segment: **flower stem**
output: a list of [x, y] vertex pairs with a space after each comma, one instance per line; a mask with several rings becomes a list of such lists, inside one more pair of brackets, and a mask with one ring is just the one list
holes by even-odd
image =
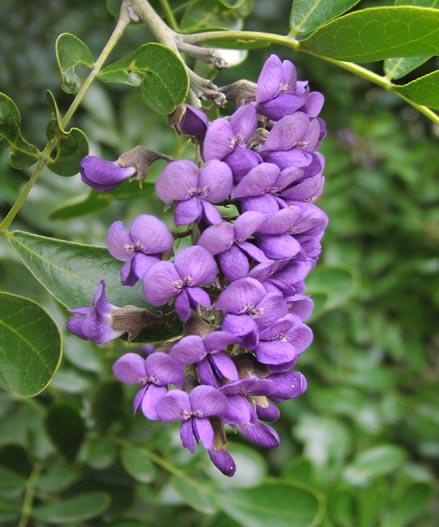
[[398, 86], [392, 83], [390, 80], [354, 63], [339, 60], [324, 56], [302, 48], [300, 42], [291, 36], [285, 36], [262, 32], [244, 31], [211, 31], [203, 33], [197, 33], [189, 35], [181, 35], [181, 37], [186, 43], [195, 44], [219, 39], [223, 40], [242, 41], [260, 41], [283, 46], [292, 49], [293, 51], [300, 52], [313, 56], [337, 66], [369, 81], [396, 95], [429, 119], [435, 124], [439, 126], [439, 115], [427, 107], [419, 104], [398, 92]]
[[42, 469], [41, 465], [37, 462], [34, 466], [28, 480], [26, 487], [25, 495], [22, 507], [20, 519], [17, 527], [26, 527], [32, 512], [32, 505], [35, 492], [35, 487], [40, 475]]
[[178, 31], [178, 24], [176, 20], [173, 12], [169, 4], [168, 0], [160, 0], [160, 4], [163, 11], [168, 21], [169, 26], [173, 29], [173, 30]]
[[[95, 63], [91, 71], [78, 92], [67, 111], [62, 120], [63, 127], [67, 126], [81, 103], [88, 90], [101, 70], [103, 65], [113, 49], [122, 36], [125, 29], [130, 22], [130, 18], [128, 12], [128, 2], [125, 0], [122, 5], [119, 17], [116, 25], [110, 37]], [[56, 147], [59, 141], [59, 136], [55, 135], [46, 145], [40, 154], [38, 161], [34, 168], [30, 178], [25, 185], [8, 213], [0, 224], [0, 234], [4, 234], [14, 220], [24, 203], [37, 180], [50, 159], [50, 155]]]

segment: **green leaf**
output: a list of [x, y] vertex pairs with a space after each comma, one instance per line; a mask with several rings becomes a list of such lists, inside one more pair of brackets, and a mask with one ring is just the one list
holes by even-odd
[[26, 479], [20, 474], [6, 467], [0, 466], [0, 494], [6, 493], [8, 494], [12, 493], [16, 493], [24, 490], [26, 485]]
[[436, 110], [439, 109], [439, 69], [433, 72], [417, 79], [404, 85], [396, 87], [396, 91], [402, 94], [418, 104], [424, 105]]
[[68, 488], [79, 479], [80, 474], [79, 470], [59, 457], [55, 457], [51, 466], [47, 470], [47, 471], [40, 476], [37, 482], [37, 488], [47, 494], [58, 493]]
[[61, 116], [56, 101], [52, 92], [49, 90], [46, 91], [46, 101], [51, 112], [52, 117], [47, 129], [47, 136], [50, 141], [55, 135], [59, 139], [54, 153], [47, 163], [48, 167], [55, 173], [62, 176], [67, 177], [73, 176], [79, 172], [79, 164], [82, 158], [88, 155], [89, 146], [87, 138], [84, 132], [78, 128], [72, 128], [68, 131], [64, 130]]
[[7, 522], [17, 519], [20, 515], [21, 510], [20, 506], [11, 501], [6, 499], [7, 498], [0, 497], [0, 523]]
[[254, 0], [238, 0], [233, 3], [220, 0], [194, 0], [188, 4], [180, 23], [180, 27], [186, 33], [216, 29], [227, 29], [238, 30], [242, 28], [243, 22], [243, 18], [247, 17], [253, 10], [254, 4]]
[[104, 82], [121, 83], [140, 87], [140, 91], [143, 102], [152, 110], [162, 114], [168, 114], [173, 112], [177, 106], [185, 100], [189, 89], [189, 81], [184, 64], [179, 57], [168, 48], [160, 44], [154, 43], [148, 43], [143, 45], [131, 54], [104, 68], [97, 77]]
[[361, 63], [372, 62], [394, 57], [415, 57], [425, 55], [433, 56], [439, 54], [439, 10], [420, 7], [391, 6], [372, 8], [361, 10], [342, 16], [322, 27], [306, 39], [301, 42], [301, 48], [322, 56]]
[[25, 140], [21, 133], [21, 114], [13, 100], [5, 94], [0, 92], [0, 147], [6, 144], [11, 149], [9, 158], [11, 166], [17, 169], [21, 169], [33, 165], [39, 157], [39, 151], [36, 147]]
[[[211, 515], [218, 511], [218, 506], [215, 497], [217, 491], [213, 486], [211, 482], [207, 481], [203, 482], [203, 492], [200, 492], [185, 479], [175, 476], [170, 479], [169, 484], [172, 490], [180, 497], [183, 502], [196, 511], [205, 515]], [[191, 477], [196, 477], [195, 475]]]
[[80, 453], [79, 459], [84, 462], [89, 466], [96, 470], [103, 470], [108, 468], [113, 465], [117, 457], [117, 449], [116, 445], [104, 437], [92, 436], [86, 440]]
[[392, 506], [388, 514], [386, 515], [384, 524], [388, 527], [404, 527], [411, 524], [415, 520], [419, 518], [427, 509], [429, 503], [432, 499], [435, 493], [431, 485], [423, 483], [415, 483], [408, 488], [397, 502], [392, 504]]
[[[423, 56], [419, 57], [415, 57], [405, 58], [403, 57], [386, 59], [384, 63], [384, 69], [386, 76], [390, 79], [398, 79], [403, 77], [427, 61], [431, 57], [427, 56]], [[435, 8], [439, 8], [439, 0], [395, 0], [395, 5], [400, 6], [408, 5], [415, 6]]]
[[129, 304], [145, 307], [139, 287], [121, 287], [119, 276], [121, 264], [110, 256], [106, 248], [70, 242], [19, 231], [14, 231], [7, 240], [19, 255], [25, 265], [39, 282], [65, 307], [70, 308], [90, 305], [92, 299], [100, 280], [104, 279], [109, 300], [116, 305], [122, 306]]
[[85, 425], [83, 420], [78, 411], [74, 408], [64, 403], [59, 405], [55, 405], [50, 408], [46, 417], [46, 426], [47, 432], [51, 440], [62, 455], [69, 459], [75, 458], [84, 439], [85, 433]]
[[142, 453], [142, 451], [134, 446], [124, 446], [121, 452], [121, 461], [124, 468], [133, 478], [142, 483], [149, 483], [153, 481], [156, 473], [155, 465]]
[[295, 483], [278, 480], [270, 480], [261, 485], [250, 489], [235, 489], [218, 495], [218, 500], [223, 510], [232, 518], [244, 527], [309, 527], [320, 525], [319, 518], [321, 519], [322, 509], [321, 498], [306, 487]]
[[350, 270], [341, 267], [320, 265], [309, 276], [307, 280], [307, 294], [310, 294], [315, 303], [313, 316], [314, 320], [323, 314], [340, 306], [347, 302], [352, 295], [355, 289], [355, 280]]
[[326, 23], [347, 11], [360, 2], [360, 0], [294, 0], [293, 3], [290, 18], [291, 34], [294, 36], [302, 33], [307, 33]]
[[72, 94], [77, 93], [81, 85], [81, 81], [78, 75], [77, 71], [79, 67], [92, 68], [94, 61], [92, 53], [86, 44], [76, 36], [70, 33], [64, 33], [59, 35], [56, 41], [56, 57], [59, 70], [61, 77], [61, 86], [64, 92]]
[[102, 515], [110, 506], [110, 496], [101, 492], [91, 492], [78, 495], [74, 497], [63, 500], [58, 500], [50, 504], [41, 506], [33, 510], [33, 517], [40, 521], [57, 524], [68, 524], [88, 520]]
[[399, 468], [405, 460], [406, 455], [403, 449], [395, 445], [381, 445], [365, 451], [358, 455], [354, 462], [346, 467], [344, 474], [346, 480], [353, 484], [363, 484], [373, 477], [381, 476], [389, 473]]
[[27, 298], [4, 292], [0, 292], [0, 372], [11, 390], [25, 397], [33, 397], [45, 389], [60, 364], [62, 352], [61, 337], [57, 327], [45, 310], [35, 302]]

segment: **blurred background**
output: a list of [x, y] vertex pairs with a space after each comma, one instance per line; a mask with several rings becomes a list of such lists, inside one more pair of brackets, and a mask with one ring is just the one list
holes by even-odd
[[[0, 524], [17, 525], [24, 494], [31, 484], [34, 503], [53, 505], [51, 514], [27, 520], [29, 526], [53, 525], [131, 527], [168, 525], [173, 522], [180, 526], [258, 527], [258, 523], [243, 513], [238, 524], [219, 509], [210, 494], [254, 487], [270, 475], [312, 486], [328, 504], [319, 522], [326, 527], [433, 527], [438, 525], [437, 474], [439, 463], [439, 240], [438, 129], [399, 99], [324, 62], [283, 49], [263, 48], [242, 56], [243, 62], [218, 76], [215, 81], [221, 85], [243, 77], [255, 81], [263, 61], [271, 51], [295, 62], [301, 79], [309, 79], [313, 89], [323, 91], [327, 100], [322, 114], [330, 132], [322, 148], [327, 160], [325, 193], [318, 203], [330, 217], [322, 259], [310, 283], [316, 291], [317, 312], [311, 324], [315, 334], [314, 344], [301, 358], [300, 367], [310, 383], [305, 397], [282, 405], [282, 419], [276, 424], [283, 446], [272, 452], [261, 451], [233, 436], [231, 451], [237, 459], [238, 473], [232, 481], [215, 474], [204, 455], [191, 456], [179, 447], [176, 427], [166, 427], [131, 415], [132, 390], [113, 382], [110, 365], [128, 346], [120, 341], [101, 349], [66, 334], [63, 364], [49, 388], [35, 400], [19, 400], [0, 389]], [[48, 114], [44, 101], [44, 89], [54, 89], [61, 107], [65, 110], [72, 98], [60, 91], [54, 51], [55, 38], [63, 31], [73, 32], [86, 42], [97, 56], [115, 23], [103, 0], [39, 0], [3, 0], [0, 54], [0, 90], [12, 96], [22, 111], [24, 135], [41, 148], [44, 144]], [[99, 199], [82, 185], [79, 178], [63, 179], [47, 171], [33, 190], [15, 224], [16, 228], [76, 241], [103, 244], [108, 224], [117, 219], [129, 220], [143, 211], [163, 216], [162, 205], [145, 189], [136, 199], [124, 200], [123, 192], [111, 199]], [[137, 143], [173, 155], [176, 141], [164, 118], [150, 112], [133, 89], [95, 83], [75, 119], [90, 138], [92, 152], [113, 160]], [[67, 315], [39, 285], [0, 238], [0, 289], [36, 298], [63, 328]], [[286, 34], [290, 2], [285, 0], [247, 2], [232, 24]], [[0, 151], [0, 208], [3, 217], [29, 174], [12, 170], [7, 163], [7, 151]], [[143, 26], [131, 27], [112, 58], [118, 58], [150, 38]], [[68, 516], [63, 500], [87, 490], [102, 498], [95, 503], [76, 506]], [[143, 445], [174, 469], [150, 462], [127, 443]], [[210, 490], [205, 494], [177, 474], [180, 470]], [[174, 1], [179, 16], [192, 2]], [[186, 23], [196, 25], [198, 13], [194, 8]], [[126, 438], [124, 445], [111, 440], [115, 436]], [[281, 524], [264, 519], [265, 527]]]

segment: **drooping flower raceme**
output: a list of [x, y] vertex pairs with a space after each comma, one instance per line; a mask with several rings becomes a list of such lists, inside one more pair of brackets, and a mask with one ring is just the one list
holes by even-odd
[[[235, 464], [227, 448], [226, 432], [229, 427], [257, 445], [268, 448], [279, 447], [279, 435], [268, 423], [279, 419], [278, 405], [301, 396], [307, 388], [306, 378], [295, 368], [302, 354], [312, 343], [313, 333], [305, 323], [311, 315], [314, 302], [306, 293], [306, 280], [320, 256], [322, 237], [329, 219], [314, 203], [324, 187], [324, 159], [318, 150], [326, 134], [324, 122], [319, 116], [324, 100], [322, 94], [310, 90], [307, 82], [297, 80], [295, 65], [272, 54], [264, 64], [255, 90], [246, 88], [245, 96], [234, 98], [245, 102], [231, 116], [223, 116], [210, 122], [200, 109], [187, 106], [177, 109], [170, 122], [177, 131], [192, 136], [203, 162], [176, 160], [168, 163], [156, 183], [156, 194], [167, 207], [174, 207], [175, 227], [188, 226], [172, 235], [163, 222], [149, 215], [140, 215], [127, 229], [120, 220], [110, 225], [106, 244], [112, 256], [122, 262], [121, 281], [123, 285], [132, 285], [141, 280], [146, 309], [132, 306], [117, 308], [107, 301], [102, 281], [90, 307], [74, 309], [67, 327], [80, 337], [102, 344], [118, 337], [126, 330], [130, 339], [149, 324], [181, 321], [181, 336], [154, 346], [143, 345], [138, 353], [127, 353], [114, 363], [113, 373], [120, 382], [140, 386], [133, 405], [146, 419], [180, 423], [181, 443], [192, 453], [199, 445], [205, 449], [214, 465], [229, 477], [235, 472]], [[98, 190], [108, 191], [134, 175], [135, 169], [89, 157], [80, 164], [83, 180]], [[120, 157], [126, 163], [133, 157], [124, 155]]]

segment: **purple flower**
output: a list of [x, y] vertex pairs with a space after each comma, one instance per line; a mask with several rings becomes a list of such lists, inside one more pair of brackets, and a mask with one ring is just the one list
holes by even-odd
[[130, 228], [127, 230], [121, 221], [114, 222], [110, 227], [107, 234], [107, 246], [110, 253], [114, 258], [125, 262], [121, 269], [120, 275], [122, 284], [132, 286], [147, 273], [147, 272], [154, 264], [158, 262], [162, 254], [171, 250], [173, 245], [173, 237], [165, 224], [160, 220], [153, 216], [144, 214], [137, 217], [133, 222]]
[[157, 413], [161, 421], [168, 423], [177, 421], [181, 422], [180, 431], [180, 435], [183, 446], [193, 453], [195, 452], [196, 444], [201, 443], [204, 448], [209, 451], [213, 449], [214, 443], [214, 431], [211, 423], [209, 417], [217, 417], [221, 418], [225, 413], [228, 405], [226, 396], [212, 386], [201, 385], [194, 388], [189, 394], [180, 390], [173, 390], [163, 397], [157, 406]]
[[236, 343], [240, 340], [235, 336], [222, 331], [216, 331], [209, 334], [203, 339], [196, 335], [190, 335], [182, 338], [178, 343], [174, 345], [171, 351], [171, 355], [180, 362], [185, 365], [192, 364], [196, 364], [199, 378], [202, 383], [216, 386], [226, 381], [235, 380], [239, 378], [237, 369], [233, 361], [230, 357], [224, 350], [225, 346]]
[[312, 263], [307, 259], [297, 257], [292, 260], [288, 259], [268, 264], [259, 264], [250, 271], [249, 276], [256, 279], [261, 282], [264, 286], [267, 292], [276, 292], [281, 294], [287, 298], [297, 293], [297, 284], [302, 282], [312, 267]]
[[255, 132], [257, 127], [257, 117], [255, 108], [253, 104], [247, 104], [240, 107], [231, 117], [217, 119], [210, 123], [203, 144], [203, 159], [206, 161], [217, 159], [226, 162], [230, 167], [237, 181], [252, 168], [261, 162], [262, 159], [259, 154], [247, 147], [247, 142], [251, 139]]
[[122, 167], [116, 162], [107, 161], [96, 156], [86, 156], [80, 163], [80, 168], [81, 178], [84, 183], [97, 190], [103, 192], [112, 191], [123, 182], [136, 174], [136, 169], [134, 166]]
[[250, 423], [245, 425], [241, 425], [235, 426], [239, 431], [245, 438], [259, 446], [266, 448], [275, 448], [279, 447], [280, 443], [279, 437], [276, 431], [271, 427], [265, 424], [258, 422], [254, 423]]
[[268, 405], [261, 405], [257, 404], [256, 409], [257, 416], [260, 420], [265, 421], [277, 421], [280, 416], [280, 412], [276, 405], [269, 402], [268, 401]]
[[201, 235], [198, 244], [206, 249], [211, 254], [217, 257], [220, 268], [226, 279], [233, 281], [247, 276], [250, 268], [250, 260], [258, 262], [265, 262], [267, 259], [263, 252], [252, 243], [247, 241], [265, 221], [265, 215], [257, 212], [248, 212], [239, 216], [234, 225], [227, 222], [223, 222], [212, 226], [206, 229]]
[[324, 98], [322, 94], [318, 92], [313, 92], [309, 93], [308, 82], [297, 82], [297, 76], [295, 66], [288, 60], [281, 61], [278, 56], [271, 54], [264, 64], [258, 79], [256, 93], [257, 111], [268, 118], [276, 121], [287, 115], [290, 115], [300, 109], [305, 112], [311, 117], [315, 117], [319, 114], [324, 102]]
[[313, 336], [311, 329], [300, 321], [300, 319], [288, 314], [273, 324], [259, 332], [259, 341], [255, 349], [255, 353], [258, 361], [263, 364], [269, 365], [294, 364], [299, 354], [303, 352], [312, 342]]
[[234, 461], [232, 457], [228, 451], [224, 448], [218, 449], [218, 451], [214, 448], [208, 451], [209, 456], [213, 464], [225, 475], [229, 477], [233, 476], [236, 470], [236, 466]]
[[151, 353], [146, 359], [135, 353], [126, 353], [115, 362], [113, 366], [113, 374], [119, 381], [125, 384], [137, 384], [141, 386], [135, 397], [133, 404], [134, 413], [136, 413], [140, 407], [145, 417], [151, 420], [158, 420], [156, 408], [159, 401], [166, 395], [168, 385], [182, 386], [184, 379], [183, 368], [176, 360], [165, 353], [159, 352]]
[[173, 263], [169, 261], [160, 261], [151, 268], [143, 278], [143, 290], [146, 301], [154, 306], [162, 306], [175, 297], [175, 307], [178, 314], [183, 321], [188, 321], [192, 310], [196, 310], [199, 305], [207, 308], [211, 306], [209, 295], [198, 286], [206, 286], [213, 283], [217, 274], [217, 266], [213, 257], [204, 249], [198, 246], [193, 246], [178, 252]]
[[74, 315], [67, 323], [67, 329], [82, 339], [90, 341], [97, 344], [103, 344], [117, 338], [124, 333], [121, 331], [115, 331], [112, 327], [112, 313], [117, 307], [109, 303], [105, 293], [105, 282], [102, 280], [99, 284], [90, 307], [81, 307], [71, 310], [70, 313]]
[[269, 378], [274, 384], [275, 388], [270, 394], [270, 399], [278, 403], [299, 397], [304, 394], [307, 388], [307, 381], [303, 374], [297, 371], [292, 371], [288, 372], [272, 373]]
[[253, 278], [245, 278], [233, 282], [221, 293], [216, 303], [216, 309], [223, 311], [226, 315], [223, 322], [222, 329], [225, 331], [242, 337], [242, 344], [250, 349], [256, 346], [258, 338], [259, 329], [268, 326], [287, 314], [287, 305], [281, 294], [267, 294], [262, 284]]
[[227, 164], [217, 160], [212, 160], [204, 164], [200, 169], [195, 163], [186, 160], [172, 161], [166, 166], [156, 183], [156, 191], [159, 198], [166, 204], [176, 203], [174, 221], [177, 226], [198, 222], [203, 218], [212, 225], [221, 221], [221, 216], [212, 204], [224, 201], [230, 194], [233, 183], [232, 173]]
[[180, 121], [177, 126], [178, 129], [181, 133], [195, 137], [200, 142], [203, 140], [207, 130], [208, 124], [208, 119], [205, 113], [199, 109], [188, 105], [186, 105], [184, 113]]

